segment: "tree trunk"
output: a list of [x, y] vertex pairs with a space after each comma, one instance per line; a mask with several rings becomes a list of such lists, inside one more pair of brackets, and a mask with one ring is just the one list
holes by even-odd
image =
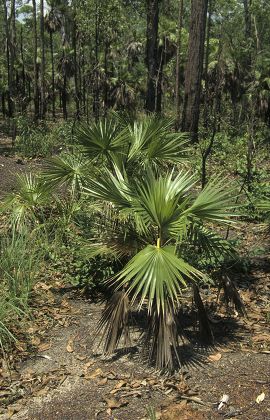
[[77, 53], [77, 38], [76, 40], [77, 34], [77, 30], [75, 18], [75, 11], [74, 13], [73, 32], [72, 37], [74, 56], [73, 54], [74, 64], [74, 76], [75, 94], [76, 114], [76, 118], [79, 119], [80, 117], [80, 96], [78, 80], [78, 72]]
[[204, 117], [203, 117], [205, 129], [206, 128], [208, 127], [208, 108], [209, 92], [209, 88], [208, 69], [209, 65], [210, 43], [210, 38], [212, 22], [212, 12], [213, 14], [212, 5], [212, 1], [214, 0], [209, 0], [208, 13], [207, 26], [206, 45], [205, 60], [204, 73], [205, 85], [204, 106]]
[[33, 58], [34, 78], [34, 118], [36, 121], [39, 117], [39, 97], [38, 80], [38, 76], [37, 55], [37, 27], [36, 6], [36, 0], [32, 0], [33, 12]]
[[13, 101], [13, 99], [11, 95], [12, 89], [12, 84], [10, 70], [11, 66], [10, 65], [10, 38], [8, 21], [8, 17], [7, 4], [5, 0], [3, 0], [4, 14], [5, 35], [6, 37], [6, 54], [7, 66], [8, 86], [7, 96], [8, 106], [8, 118], [12, 118], [14, 110]]
[[43, 119], [45, 115], [45, 51], [44, 30], [44, 0], [40, 0], [40, 34], [41, 56], [40, 77], [40, 115], [41, 119]]
[[26, 83], [25, 68], [25, 64], [23, 48], [23, 26], [21, 26], [20, 43], [21, 56], [22, 66], [22, 94], [23, 98], [22, 99], [22, 109], [23, 113], [25, 111], [27, 106], [26, 89]]
[[176, 130], [179, 130], [181, 122], [181, 102], [180, 81], [180, 65], [181, 57], [182, 37], [183, 15], [183, 0], [179, 0], [179, 4], [178, 25], [177, 48], [176, 59], [176, 84], [175, 88], [176, 92], [175, 91], [176, 99], [176, 119], [175, 126]]
[[149, 112], [156, 112], [156, 87], [159, 64], [158, 61], [158, 35], [159, 13], [159, 0], [147, 0], [147, 13], [146, 52], [146, 61], [148, 73], [147, 80], [147, 87], [145, 109]]
[[182, 123], [182, 127], [183, 131], [191, 132], [193, 142], [196, 142], [198, 138], [198, 132], [200, 109], [201, 87], [201, 83], [203, 67], [205, 34], [207, 11], [208, 0], [192, 0], [191, 5], [191, 15], [190, 30], [188, 50], [188, 59], [185, 74], [185, 89], [183, 110]]
[[67, 112], [67, 80], [66, 71], [64, 74], [63, 88], [62, 91], [62, 102], [63, 116], [64, 120], [67, 120], [68, 115]]
[[52, 79], [52, 115], [54, 121], [56, 116], [55, 113], [55, 75], [54, 60], [54, 56], [53, 37], [53, 32], [51, 31], [49, 32], [50, 38], [50, 45], [51, 61]]
[[93, 107], [93, 111], [96, 122], [99, 118], [100, 109], [99, 88], [99, 36], [99, 30], [100, 16], [100, 12], [99, 8], [98, 1], [96, 0], [95, 22], [95, 63], [94, 78]]

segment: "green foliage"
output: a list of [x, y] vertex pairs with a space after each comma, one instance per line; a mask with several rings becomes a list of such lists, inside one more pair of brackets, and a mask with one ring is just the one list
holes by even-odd
[[40, 269], [43, 258], [43, 254], [40, 248], [40, 239], [28, 231], [24, 231], [24, 234], [13, 234], [9, 236], [1, 238], [0, 245], [0, 285], [1, 289], [0, 308], [0, 341], [2, 349], [7, 341], [12, 341], [16, 340], [16, 334], [13, 332], [15, 328], [19, 328], [21, 323], [29, 310], [29, 301], [31, 297], [32, 288], [37, 280], [37, 275]]
[[47, 157], [52, 155], [70, 143], [72, 143], [72, 125], [69, 123], [63, 123], [59, 125], [49, 125], [45, 122], [40, 122], [39, 124], [35, 124], [29, 117], [21, 116], [16, 119], [17, 130], [17, 134], [15, 142], [15, 148], [18, 153], [24, 157], [30, 158], [37, 157]]

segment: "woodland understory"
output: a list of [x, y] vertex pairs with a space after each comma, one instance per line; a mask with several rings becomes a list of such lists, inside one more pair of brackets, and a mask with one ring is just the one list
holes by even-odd
[[270, 222], [270, 24], [270, 3], [265, 0], [68, 0], [0, 0], [0, 403], [0, 418], [56, 420], [85, 419], [153, 420], [237, 418], [263, 420], [270, 418], [269, 378], [270, 374], [270, 271], [269, 248]]

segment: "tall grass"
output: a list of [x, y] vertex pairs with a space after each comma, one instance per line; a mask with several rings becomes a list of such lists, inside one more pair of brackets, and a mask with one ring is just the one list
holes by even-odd
[[0, 343], [2, 350], [8, 341], [16, 340], [16, 334], [13, 332], [18, 328], [20, 323], [27, 314], [29, 306], [28, 306], [33, 286], [36, 281], [38, 272], [42, 259], [42, 253], [38, 248], [37, 244], [30, 232], [22, 234], [15, 233], [0, 239], [0, 331]]

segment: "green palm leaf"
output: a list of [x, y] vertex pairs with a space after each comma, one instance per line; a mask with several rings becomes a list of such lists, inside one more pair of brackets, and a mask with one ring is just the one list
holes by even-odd
[[111, 161], [118, 165], [121, 162], [127, 148], [126, 136], [127, 137], [125, 129], [120, 130], [118, 126], [112, 121], [104, 119], [99, 121], [99, 122], [90, 126], [81, 124], [76, 127], [74, 135], [75, 139], [82, 147], [82, 152], [91, 159], [105, 161], [110, 166]]
[[149, 245], [134, 256], [118, 275], [115, 281], [118, 283], [117, 289], [127, 286], [127, 294], [132, 296], [132, 303], [139, 297], [138, 307], [140, 308], [146, 303], [150, 314], [154, 305], [157, 309], [158, 313], [165, 311], [165, 302], [168, 297], [173, 304], [177, 305], [182, 288], [186, 286], [186, 280], [204, 277], [200, 272], [181, 259], [176, 256], [174, 247], [161, 247]]
[[90, 175], [93, 171], [90, 165], [90, 161], [81, 154], [76, 153], [72, 154], [70, 153], [66, 153], [59, 156], [53, 157], [45, 162], [45, 169], [42, 175], [47, 185], [54, 187], [61, 186], [65, 185], [71, 188], [72, 194], [76, 191], [81, 191], [86, 180]]
[[216, 222], [225, 223], [233, 223], [232, 217], [238, 216], [232, 211], [236, 206], [232, 204], [235, 195], [233, 191], [226, 188], [223, 180], [218, 179], [211, 182], [209, 182], [205, 188], [199, 194], [193, 203], [191, 207], [186, 210], [186, 214], [188, 214], [197, 218]]

